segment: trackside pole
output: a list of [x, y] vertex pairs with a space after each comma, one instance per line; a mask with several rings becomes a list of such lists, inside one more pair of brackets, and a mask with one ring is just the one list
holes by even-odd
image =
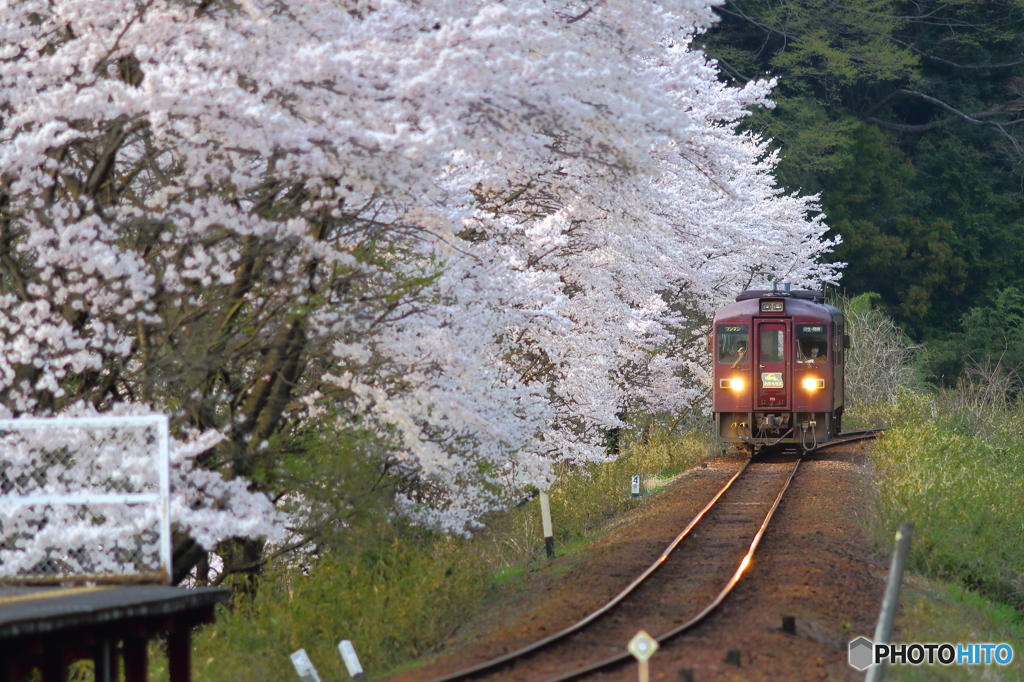
[[539, 493], [542, 518], [542, 523], [545, 540], [545, 546], [548, 559], [554, 559], [555, 557], [553, 534], [552, 524], [550, 510], [550, 501], [547, 491], [542, 491]]
[[[890, 639], [897, 607], [902, 578], [909, 552], [913, 529], [913, 525], [904, 521], [899, 526], [895, 536], [895, 544], [893, 557], [887, 580], [881, 611], [874, 635], [874, 644], [888, 644]], [[884, 661], [870, 667], [867, 672], [865, 682], [881, 682], [884, 665]]]

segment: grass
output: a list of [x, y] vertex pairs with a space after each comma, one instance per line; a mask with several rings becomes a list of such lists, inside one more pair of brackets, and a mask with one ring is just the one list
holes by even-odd
[[[395, 670], [435, 648], [482, 605], [488, 595], [522, 579], [528, 566], [546, 560], [537, 500], [490, 518], [487, 530], [472, 539], [449, 538], [392, 520], [352, 531], [350, 546], [343, 555], [327, 555], [301, 569], [279, 566], [267, 572], [255, 598], [238, 597], [218, 614], [217, 623], [198, 632], [193, 645], [193, 678], [202, 681], [293, 682], [297, 678], [288, 656], [300, 647], [306, 650], [323, 679], [347, 679], [336, 646], [340, 639], [351, 639], [370, 678]], [[712, 445], [700, 434], [675, 435], [657, 427], [622, 443], [622, 453], [614, 462], [577, 468], [563, 467], [550, 495], [556, 550], [561, 555], [577, 552], [589, 545], [611, 517], [644, 503], [644, 498], [631, 498], [630, 483], [635, 474], [659, 490], [672, 476], [712, 455]], [[150, 679], [166, 679], [165, 657], [153, 655]]]
[[681, 471], [710, 456], [713, 447], [703, 434], [689, 433], [679, 436], [670, 434], [667, 429], [653, 428], [625, 443], [621, 454], [615, 461], [605, 464], [563, 471], [559, 483], [551, 489], [552, 515], [555, 522], [555, 538], [564, 542], [580, 537], [588, 537], [605, 519], [641, 504], [643, 498], [631, 498], [631, 478], [637, 474], [648, 489], [641, 488], [642, 493], [655, 492], [648, 483], [653, 480], [661, 482], [652, 487], [664, 486], [667, 471]]
[[523, 566], [506, 566], [501, 569], [493, 576], [492, 581], [495, 586], [501, 586], [511, 583], [524, 574], [527, 569]]
[[366, 669], [373, 675], [424, 653], [437, 643], [439, 635], [447, 634], [478, 604], [490, 587], [492, 576], [489, 566], [469, 549], [469, 542], [439, 537], [406, 528], [402, 536], [381, 528], [377, 542], [370, 542], [354, 561], [323, 557], [303, 573], [283, 568], [267, 574], [255, 598], [238, 597], [231, 609], [221, 611], [216, 626], [205, 629], [194, 642], [194, 679], [285, 680], [295, 680], [288, 654], [304, 647], [324, 679], [344, 679], [345, 674], [336, 646], [341, 639], [351, 639]]
[[1013, 608], [985, 598], [976, 592], [955, 584], [933, 581], [917, 576], [911, 576], [906, 580], [901, 595], [901, 610], [897, 622], [901, 642], [944, 643], [1009, 643], [1016, 653], [1010, 665], [966, 666], [955, 665], [887, 666], [885, 678], [894, 682], [958, 682], [970, 680], [1013, 681], [1024, 680], [1024, 624]]

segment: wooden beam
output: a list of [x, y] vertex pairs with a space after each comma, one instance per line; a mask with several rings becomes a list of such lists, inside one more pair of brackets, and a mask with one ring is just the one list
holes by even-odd
[[145, 636], [129, 636], [124, 639], [123, 646], [123, 653], [125, 669], [125, 682], [147, 682], [148, 670], [148, 642]]

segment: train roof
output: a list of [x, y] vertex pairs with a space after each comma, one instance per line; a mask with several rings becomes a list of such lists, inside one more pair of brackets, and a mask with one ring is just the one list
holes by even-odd
[[804, 290], [776, 291], [778, 290], [745, 290], [736, 296], [736, 302], [747, 300], [765, 298], [794, 298], [804, 300], [810, 300], [816, 303], [825, 303], [824, 293], [820, 291]]
[[826, 320], [830, 320], [836, 317], [842, 317], [841, 311], [837, 308], [824, 302], [824, 294], [821, 292], [806, 290], [776, 291], [768, 290], [746, 290], [737, 295], [736, 302], [725, 306], [717, 311], [715, 315], [715, 320], [727, 318], [760, 315], [759, 303], [760, 299], [789, 299], [786, 307], [787, 317], [796, 315]]

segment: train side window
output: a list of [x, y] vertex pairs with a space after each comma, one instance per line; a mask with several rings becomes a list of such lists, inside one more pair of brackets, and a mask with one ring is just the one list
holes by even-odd
[[718, 325], [717, 359], [719, 363], [725, 363], [735, 366], [745, 363], [748, 359], [749, 335], [748, 325]]
[[827, 327], [823, 325], [796, 325], [796, 354], [798, 363], [820, 363], [827, 362], [828, 350], [828, 340]]

